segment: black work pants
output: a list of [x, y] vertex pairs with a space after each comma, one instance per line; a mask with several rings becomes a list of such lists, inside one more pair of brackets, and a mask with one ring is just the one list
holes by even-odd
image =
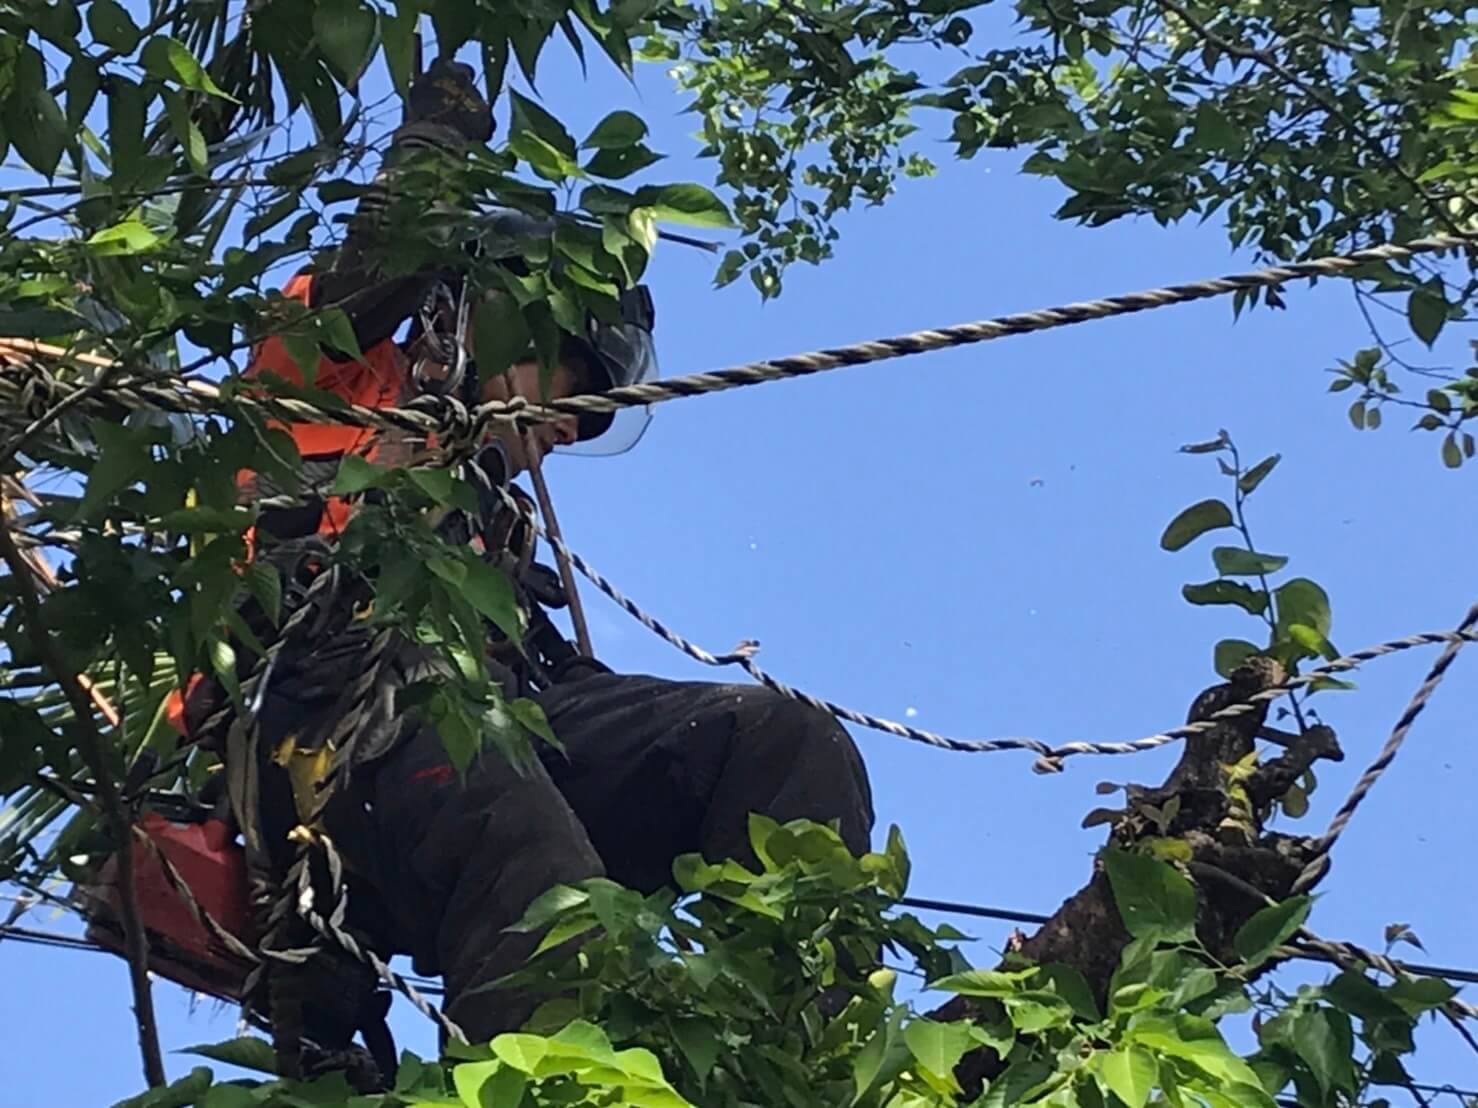
[[381, 937], [392, 949], [413, 954], [419, 971], [445, 975], [448, 1014], [475, 1041], [520, 1026], [540, 999], [506, 990], [477, 988], [519, 968], [540, 937], [507, 932], [533, 899], [553, 886], [602, 875], [646, 893], [670, 883], [672, 860], [689, 851], [753, 863], [747, 828], [751, 811], [782, 822], [794, 819], [838, 820], [843, 839], [858, 854], [867, 848], [873, 815], [865, 768], [848, 734], [829, 716], [760, 687], [676, 682], [644, 676], [602, 674], [550, 689], [540, 699], [564, 752], [545, 747], [538, 765], [521, 773], [494, 749], [481, 754], [462, 778], [453, 770], [436, 731], [423, 725], [375, 763], [358, 771], [360, 778], [326, 813], [328, 829], [379, 907]]

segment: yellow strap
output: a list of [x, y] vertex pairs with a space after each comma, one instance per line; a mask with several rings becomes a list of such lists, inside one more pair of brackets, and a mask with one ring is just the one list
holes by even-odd
[[289, 734], [277, 747], [273, 755], [274, 763], [287, 769], [295, 808], [299, 821], [312, 830], [318, 830], [318, 816], [332, 791], [323, 787], [333, 760], [334, 748], [327, 744], [319, 749], [301, 750], [297, 749], [297, 735]]

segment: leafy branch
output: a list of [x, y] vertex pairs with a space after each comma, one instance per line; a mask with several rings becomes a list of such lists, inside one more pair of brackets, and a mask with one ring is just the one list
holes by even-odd
[[76, 745], [93, 778], [97, 802], [117, 851], [119, 912], [124, 938], [140, 1049], [146, 1081], [152, 1088], [165, 1085], [165, 1077], [148, 969], [148, 941], [141, 918], [134, 872], [132, 821], [118, 785], [109, 768], [109, 744], [96, 725], [92, 701], [76, 673], [56, 645], [44, 617], [30, 566], [15, 544], [8, 519], [0, 518], [0, 558], [5, 562], [28, 625], [28, 635], [44, 667], [60, 687], [71, 705], [76, 729]]

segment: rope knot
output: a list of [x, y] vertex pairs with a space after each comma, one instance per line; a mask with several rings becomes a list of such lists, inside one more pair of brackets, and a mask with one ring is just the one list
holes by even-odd
[[476, 427], [471, 410], [456, 396], [426, 393], [412, 399], [407, 405], [407, 409], [431, 417], [437, 424], [436, 433], [441, 441], [441, 446], [450, 453], [460, 456], [476, 444]]

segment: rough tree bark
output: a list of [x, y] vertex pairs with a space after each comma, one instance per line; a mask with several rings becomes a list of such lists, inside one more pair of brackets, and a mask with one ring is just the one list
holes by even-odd
[[[1275, 900], [1286, 899], [1297, 876], [1315, 854], [1311, 838], [1267, 832], [1263, 826], [1275, 800], [1280, 799], [1317, 759], [1343, 759], [1333, 731], [1321, 724], [1288, 739], [1286, 752], [1234, 781], [1227, 771], [1252, 754], [1268, 713], [1266, 704], [1257, 711], [1218, 722], [1214, 728], [1188, 739], [1181, 759], [1162, 785], [1152, 788], [1129, 786], [1127, 807], [1111, 820], [1108, 844], [1124, 849], [1153, 836], [1180, 839], [1190, 851], [1190, 874], [1227, 873], [1243, 882], [1198, 880], [1197, 936], [1216, 957], [1236, 962], [1232, 937], [1266, 902], [1253, 897], [1246, 885]], [[1095, 861], [1088, 884], [1067, 899], [1041, 928], [1029, 936], [1016, 931], [1007, 951], [1037, 964], [1064, 963], [1083, 974], [1101, 1005], [1105, 1004], [1109, 982], [1129, 939], [1101, 861]], [[1187, 721], [1196, 722], [1281, 682], [1285, 669], [1270, 659], [1254, 658], [1240, 668], [1229, 682], [1206, 689], [1193, 701]], [[1001, 1059], [985, 1048], [966, 1056], [956, 1073], [964, 1088], [972, 1093], [1001, 1070]], [[958, 996], [932, 1014], [938, 1019], [962, 1019], [974, 1015], [976, 1001]]]

